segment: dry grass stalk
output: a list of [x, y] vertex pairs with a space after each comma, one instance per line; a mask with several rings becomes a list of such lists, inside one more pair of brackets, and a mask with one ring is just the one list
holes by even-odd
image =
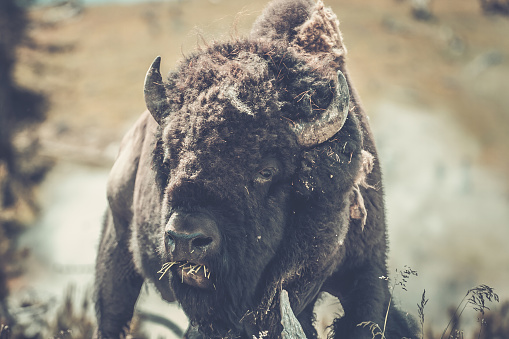
[[[162, 275], [158, 279], [161, 280], [171, 267], [175, 265], [179, 265], [178, 267], [182, 269], [182, 271], [186, 270], [188, 275], [189, 274], [193, 274], [191, 275], [197, 274], [203, 267], [203, 274], [205, 278], [210, 279], [211, 271], [207, 269], [205, 265], [199, 264], [194, 264], [187, 261], [183, 262], [167, 262], [163, 264], [161, 268], [157, 273]], [[182, 283], [183, 281], [183, 274], [182, 276]]]
[[162, 275], [159, 278], [160, 281], [162, 278], [166, 273], [173, 265], [177, 264], [177, 262], [166, 262], [168, 263], [164, 263], [161, 268], [157, 273]]

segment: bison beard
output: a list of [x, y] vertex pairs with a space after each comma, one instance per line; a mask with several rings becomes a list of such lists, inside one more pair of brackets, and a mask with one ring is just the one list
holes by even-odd
[[[333, 338], [371, 338], [370, 330], [356, 325], [366, 320], [383, 325], [390, 295], [387, 282], [378, 278], [386, 275], [386, 233], [380, 170], [372, 135], [344, 65], [345, 50], [335, 15], [321, 4], [308, 0], [274, 0], [255, 23], [249, 39], [213, 44], [189, 57], [163, 81], [159, 68], [160, 58], [156, 58], [146, 75], [145, 98], [148, 109], [125, 137], [108, 181], [108, 207], [97, 258], [95, 294], [99, 338], [116, 338], [126, 333], [143, 281], [152, 282], [166, 301], [179, 301], [192, 323], [187, 338], [251, 338], [262, 333], [270, 338], [293, 336], [315, 338], [313, 306], [322, 291], [339, 297], [346, 314], [332, 323]], [[386, 337], [417, 337], [412, 321], [392, 305], [387, 320]]]

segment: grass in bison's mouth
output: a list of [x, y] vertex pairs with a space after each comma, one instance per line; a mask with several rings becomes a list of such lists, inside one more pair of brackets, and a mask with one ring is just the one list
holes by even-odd
[[[181, 268], [182, 272], [186, 272], [186, 274], [190, 274], [192, 275], [197, 274], [203, 269], [202, 275], [207, 279], [210, 279], [210, 275], [211, 273], [209, 269], [208, 271], [206, 266], [201, 264], [196, 264], [186, 261], [177, 261], [175, 262], [167, 262], [163, 264], [161, 268], [157, 273], [160, 274], [159, 281], [166, 274], [169, 269], [175, 265], [178, 265], [179, 268]], [[182, 273], [182, 280], [184, 275]]]

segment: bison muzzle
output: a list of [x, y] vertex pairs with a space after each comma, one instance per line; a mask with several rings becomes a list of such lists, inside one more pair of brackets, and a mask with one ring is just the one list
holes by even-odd
[[95, 292], [98, 338], [118, 338], [126, 333], [143, 282], [153, 283], [165, 300], [179, 302], [191, 322], [186, 338], [317, 337], [312, 308], [323, 291], [340, 299], [345, 314], [335, 319], [331, 327], [334, 338], [372, 338], [370, 330], [357, 325], [367, 321], [386, 326], [386, 338], [417, 337], [412, 320], [392, 305], [386, 319], [390, 293], [386, 277], [386, 230], [380, 168], [372, 135], [358, 97], [351, 84], [345, 65], [346, 54], [336, 16], [319, 1], [305, 0], [274, 0], [256, 21], [249, 38], [211, 44], [187, 58], [163, 80], [160, 71], [161, 58], [157, 57], [147, 72], [144, 93], [148, 109], [124, 138], [108, 181], [108, 206], [97, 258]]

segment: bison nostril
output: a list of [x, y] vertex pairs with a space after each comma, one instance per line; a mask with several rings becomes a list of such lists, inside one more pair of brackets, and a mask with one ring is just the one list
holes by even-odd
[[166, 250], [173, 252], [175, 248], [175, 239], [171, 234], [167, 233], [166, 234], [166, 240], [165, 244], [166, 246]]
[[192, 248], [203, 248], [207, 246], [213, 242], [213, 239], [210, 237], [199, 237], [194, 239], [193, 239], [191, 243]]
[[175, 244], [175, 238], [171, 233], [167, 232], [166, 234], [167, 242], [170, 246], [171, 245]]
[[[205, 234], [201, 233], [182, 233], [176, 232], [172, 230], [166, 230], [166, 250], [177, 256], [181, 255], [185, 256], [191, 254], [196, 250], [198, 252], [193, 255], [205, 252], [214, 242], [214, 238]], [[187, 260], [191, 258], [186, 257], [182, 259]]]

